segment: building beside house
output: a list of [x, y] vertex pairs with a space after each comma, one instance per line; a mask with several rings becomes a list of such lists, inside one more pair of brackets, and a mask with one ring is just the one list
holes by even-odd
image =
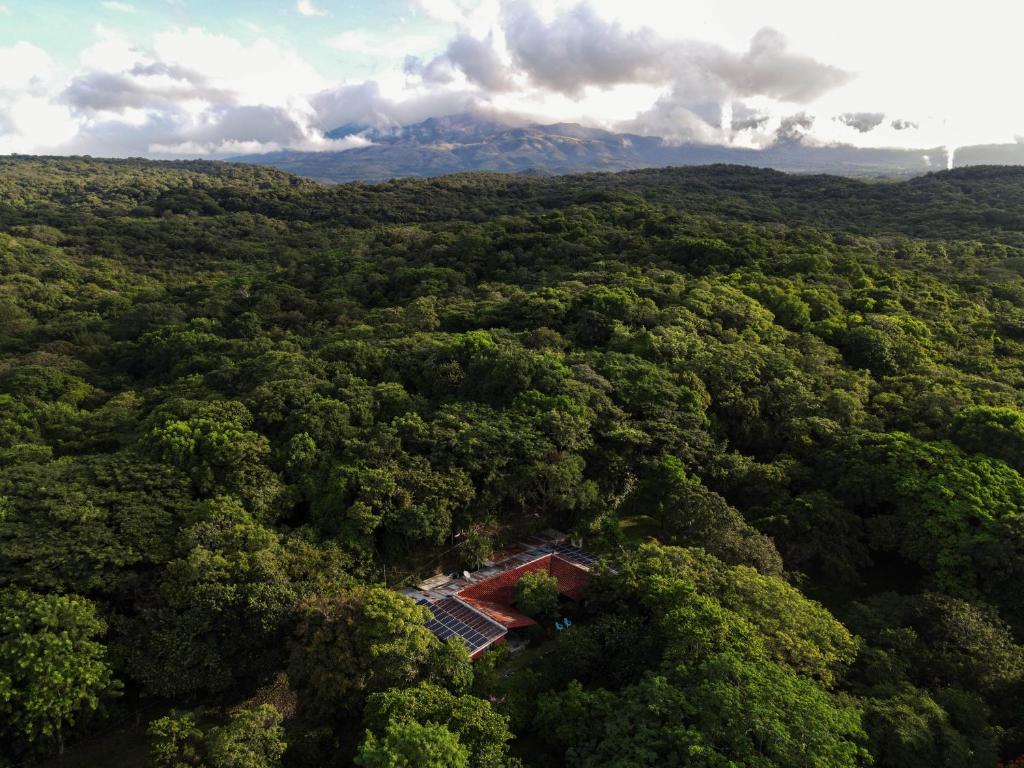
[[560, 593], [574, 600], [579, 600], [590, 576], [590, 570], [596, 563], [595, 557], [568, 542], [564, 534], [549, 530], [498, 553], [479, 570], [455, 578], [443, 574], [401, 591], [430, 610], [434, 617], [426, 626], [443, 642], [453, 636], [462, 637], [474, 659], [489, 648], [504, 642], [508, 631], [537, 624], [533, 619], [515, 609], [516, 584], [525, 573], [543, 571], [556, 578]]

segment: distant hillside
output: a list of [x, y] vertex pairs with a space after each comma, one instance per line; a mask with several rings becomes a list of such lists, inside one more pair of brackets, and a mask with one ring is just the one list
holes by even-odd
[[[0, 159], [0, 219], [12, 226], [32, 226], [70, 218], [65, 209], [92, 208], [104, 212], [80, 234], [101, 249], [110, 236], [112, 222], [120, 217], [143, 220], [177, 214], [205, 217], [248, 211], [276, 219], [361, 228], [420, 222], [480, 222], [514, 212], [537, 214], [566, 206], [643, 200], [648, 204], [723, 218], [796, 226], [823, 227], [843, 232], [935, 238], [996, 240], [1024, 247], [1024, 166], [983, 166], [937, 171], [910, 178], [878, 181], [822, 174], [792, 174], [747, 166], [722, 164], [550, 176], [533, 174], [505, 175], [483, 172], [463, 173], [433, 179], [405, 178], [378, 184], [352, 183], [326, 186], [256, 164], [198, 160], [167, 161], [15, 156]], [[158, 229], [133, 242], [136, 254], [157, 248], [162, 233]], [[168, 187], [166, 180], [169, 170], [180, 183]], [[252, 222], [245, 223], [247, 239], [252, 233]]]
[[349, 125], [330, 131], [328, 136], [335, 138], [358, 135], [372, 143], [366, 146], [338, 152], [301, 152], [288, 150], [272, 153], [236, 157], [231, 160], [265, 165], [326, 182], [377, 181], [401, 177], [428, 177], [481, 170], [511, 173], [556, 174], [724, 163], [764, 167], [795, 172], [832, 173], [854, 176], [909, 176], [947, 167], [947, 153], [942, 147], [924, 150], [862, 149], [848, 146], [817, 147], [789, 139], [764, 150], [693, 144], [674, 144], [657, 137], [612, 132], [574, 124], [514, 125], [470, 113], [426, 120], [409, 126], [381, 129]]
[[978, 165], [1024, 165], [1024, 141], [1019, 141], [1012, 144], [996, 144], [976, 145], [961, 147], [956, 150], [954, 156], [954, 167], [960, 167]]

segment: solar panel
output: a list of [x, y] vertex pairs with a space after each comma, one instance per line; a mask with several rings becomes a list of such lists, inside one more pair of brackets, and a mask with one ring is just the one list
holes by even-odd
[[554, 549], [557, 556], [574, 564], [579, 565], [588, 569], [594, 566], [598, 562], [596, 557], [578, 548], [568, 544], [557, 544]]
[[420, 600], [419, 604], [426, 605], [434, 617], [426, 623], [426, 627], [443, 642], [456, 635], [463, 639], [471, 652], [481, 649], [505, 634], [505, 628], [482, 616], [455, 598], [448, 597], [438, 601]]

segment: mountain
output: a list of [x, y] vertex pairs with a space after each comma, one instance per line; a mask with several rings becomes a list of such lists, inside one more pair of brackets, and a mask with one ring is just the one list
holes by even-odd
[[954, 167], [961, 167], [971, 165], [1024, 165], [1024, 141], [1018, 141], [1011, 144], [997, 144], [975, 145], [957, 148], [954, 155]]
[[613, 132], [571, 123], [518, 125], [474, 113], [428, 119], [412, 125], [384, 128], [344, 125], [327, 133], [329, 138], [361, 137], [370, 142], [367, 146], [332, 152], [303, 152], [290, 150], [231, 158], [235, 161], [265, 165], [325, 182], [378, 181], [399, 177], [428, 177], [468, 171], [549, 174], [626, 170], [652, 167], [724, 163], [772, 168], [796, 172], [827, 172], [854, 176], [915, 175], [946, 167], [946, 150], [861, 149], [846, 145], [814, 146], [795, 140], [782, 140], [764, 150], [696, 144], [675, 144], [658, 137]]

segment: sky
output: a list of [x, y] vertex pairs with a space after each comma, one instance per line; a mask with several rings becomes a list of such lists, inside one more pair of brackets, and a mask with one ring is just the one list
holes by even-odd
[[366, 143], [358, 136], [330, 140], [325, 132], [342, 125], [390, 126], [473, 110], [535, 122], [572, 122], [690, 142], [761, 148], [781, 139], [866, 146], [923, 147], [1024, 141], [1024, 108], [1016, 82], [1024, 68], [1024, 4], [1002, 0], [962, 2], [905, 0], [786, 0], [217, 0], [0, 0], [0, 154], [90, 154], [94, 156], [217, 157], [283, 149], [342, 150]]

